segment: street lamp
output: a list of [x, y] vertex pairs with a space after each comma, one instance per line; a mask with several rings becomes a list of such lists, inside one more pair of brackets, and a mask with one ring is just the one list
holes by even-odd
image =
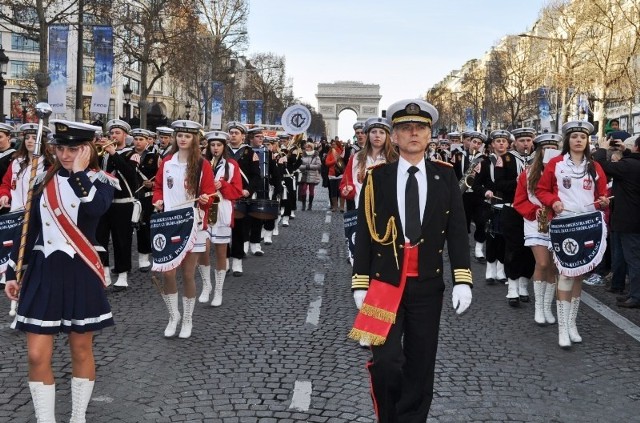
[[127, 122], [129, 122], [131, 118], [131, 108], [130, 104], [132, 92], [132, 90], [129, 83], [127, 83], [123, 88], [123, 93], [126, 105], [127, 112], [126, 115]]
[[202, 108], [201, 107], [198, 113], [199, 119], [199, 123], [201, 123], [204, 127], [203, 115], [204, 117], [204, 112]]
[[185, 115], [187, 120], [191, 119], [190, 118], [190, 110], [192, 106], [190, 102], [188, 100], [187, 103], [185, 105], [186, 113]]
[[2, 75], [5, 74], [6, 66], [9, 61], [8, 55], [7, 57], [1, 44], [0, 45], [0, 122], [5, 122], [4, 107], [4, 88], [7, 84]]
[[22, 124], [26, 123], [27, 111], [27, 109], [29, 105], [29, 99], [26, 94], [27, 93], [24, 93], [20, 100], [21, 101], [22, 111]]

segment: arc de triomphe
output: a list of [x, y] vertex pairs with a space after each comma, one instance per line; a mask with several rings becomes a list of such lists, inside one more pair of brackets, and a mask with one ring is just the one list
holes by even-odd
[[319, 83], [316, 96], [318, 103], [319, 112], [322, 116], [326, 124], [327, 138], [332, 140], [338, 133], [338, 121], [339, 115], [343, 110], [348, 109], [352, 110], [356, 113], [358, 121], [364, 121], [369, 118], [379, 116], [379, 103], [381, 96], [379, 93], [380, 86], [376, 84], [365, 84], [361, 82], [351, 81], [338, 81], [334, 83]]

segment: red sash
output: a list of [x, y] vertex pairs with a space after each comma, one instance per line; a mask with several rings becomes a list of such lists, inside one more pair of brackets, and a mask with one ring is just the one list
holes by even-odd
[[67, 213], [61, 204], [57, 176], [54, 176], [51, 181], [47, 184], [44, 194], [45, 200], [48, 204], [54, 221], [66, 240], [91, 270], [95, 272], [106, 288], [106, 285], [104, 273], [104, 269], [98, 254], [94, 247], [80, 230]]

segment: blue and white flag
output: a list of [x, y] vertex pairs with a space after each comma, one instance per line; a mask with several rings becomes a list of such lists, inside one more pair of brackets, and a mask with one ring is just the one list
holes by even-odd
[[263, 124], [262, 123], [263, 109], [263, 101], [261, 100], [256, 100], [255, 103], [255, 112], [254, 110], [255, 115], [254, 120], [254, 124], [259, 125]]
[[541, 87], [539, 90], [539, 110], [538, 114], [540, 119], [541, 132], [547, 131], [551, 131], [551, 120], [550, 107], [548, 99], [548, 87]]
[[114, 59], [113, 48], [113, 31], [111, 26], [94, 26], [93, 30], [94, 40], [95, 62], [95, 75], [92, 93], [92, 98], [90, 112], [93, 113], [107, 114], [110, 101]]
[[246, 100], [240, 100], [239, 104], [240, 112], [240, 122], [244, 124], [248, 123], [248, 101]]
[[152, 242], [152, 259], [153, 257], [152, 271], [165, 272], [174, 269], [180, 265], [188, 252], [190, 252], [195, 244], [198, 227], [195, 217], [196, 211], [194, 207], [186, 207], [178, 210], [155, 213], [151, 215], [150, 222], [150, 234]]
[[212, 95], [210, 121], [210, 125], [211, 129], [218, 130], [222, 129], [223, 98], [224, 90], [224, 86], [222, 82], [214, 81], [212, 83]]
[[69, 29], [69, 25], [53, 25], [49, 27], [49, 55], [48, 70], [51, 82], [48, 88], [48, 103], [52, 106], [53, 113], [62, 114], [66, 113], [67, 66], [68, 35]]

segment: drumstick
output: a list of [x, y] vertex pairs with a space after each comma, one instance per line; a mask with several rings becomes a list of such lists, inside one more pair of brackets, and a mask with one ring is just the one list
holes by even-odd
[[[174, 205], [174, 207], [179, 207], [187, 205], [196, 201], [198, 201], [199, 197], [197, 197], [178, 204]], [[207, 201], [208, 200], [210, 196], [214, 195], [216, 194], [203, 194], [203, 196], [207, 197]]]
[[[144, 186], [145, 185], [140, 186], [134, 193], [134, 194], [138, 192], [145, 187]], [[153, 181], [154, 178], [155, 180], [155, 176], [153, 176], [153, 177], [147, 180], [148, 181]]]
[[495, 196], [490, 197], [493, 199], [500, 200], [498, 201], [503, 201], [503, 198], [499, 197], [494, 195]]
[[[600, 202], [600, 200], [598, 200], [592, 203], [587, 204], [583, 207], [586, 207], [590, 205], [594, 205]], [[614, 199], [614, 196], [611, 196], [607, 197], [607, 201], [608, 200]]]

